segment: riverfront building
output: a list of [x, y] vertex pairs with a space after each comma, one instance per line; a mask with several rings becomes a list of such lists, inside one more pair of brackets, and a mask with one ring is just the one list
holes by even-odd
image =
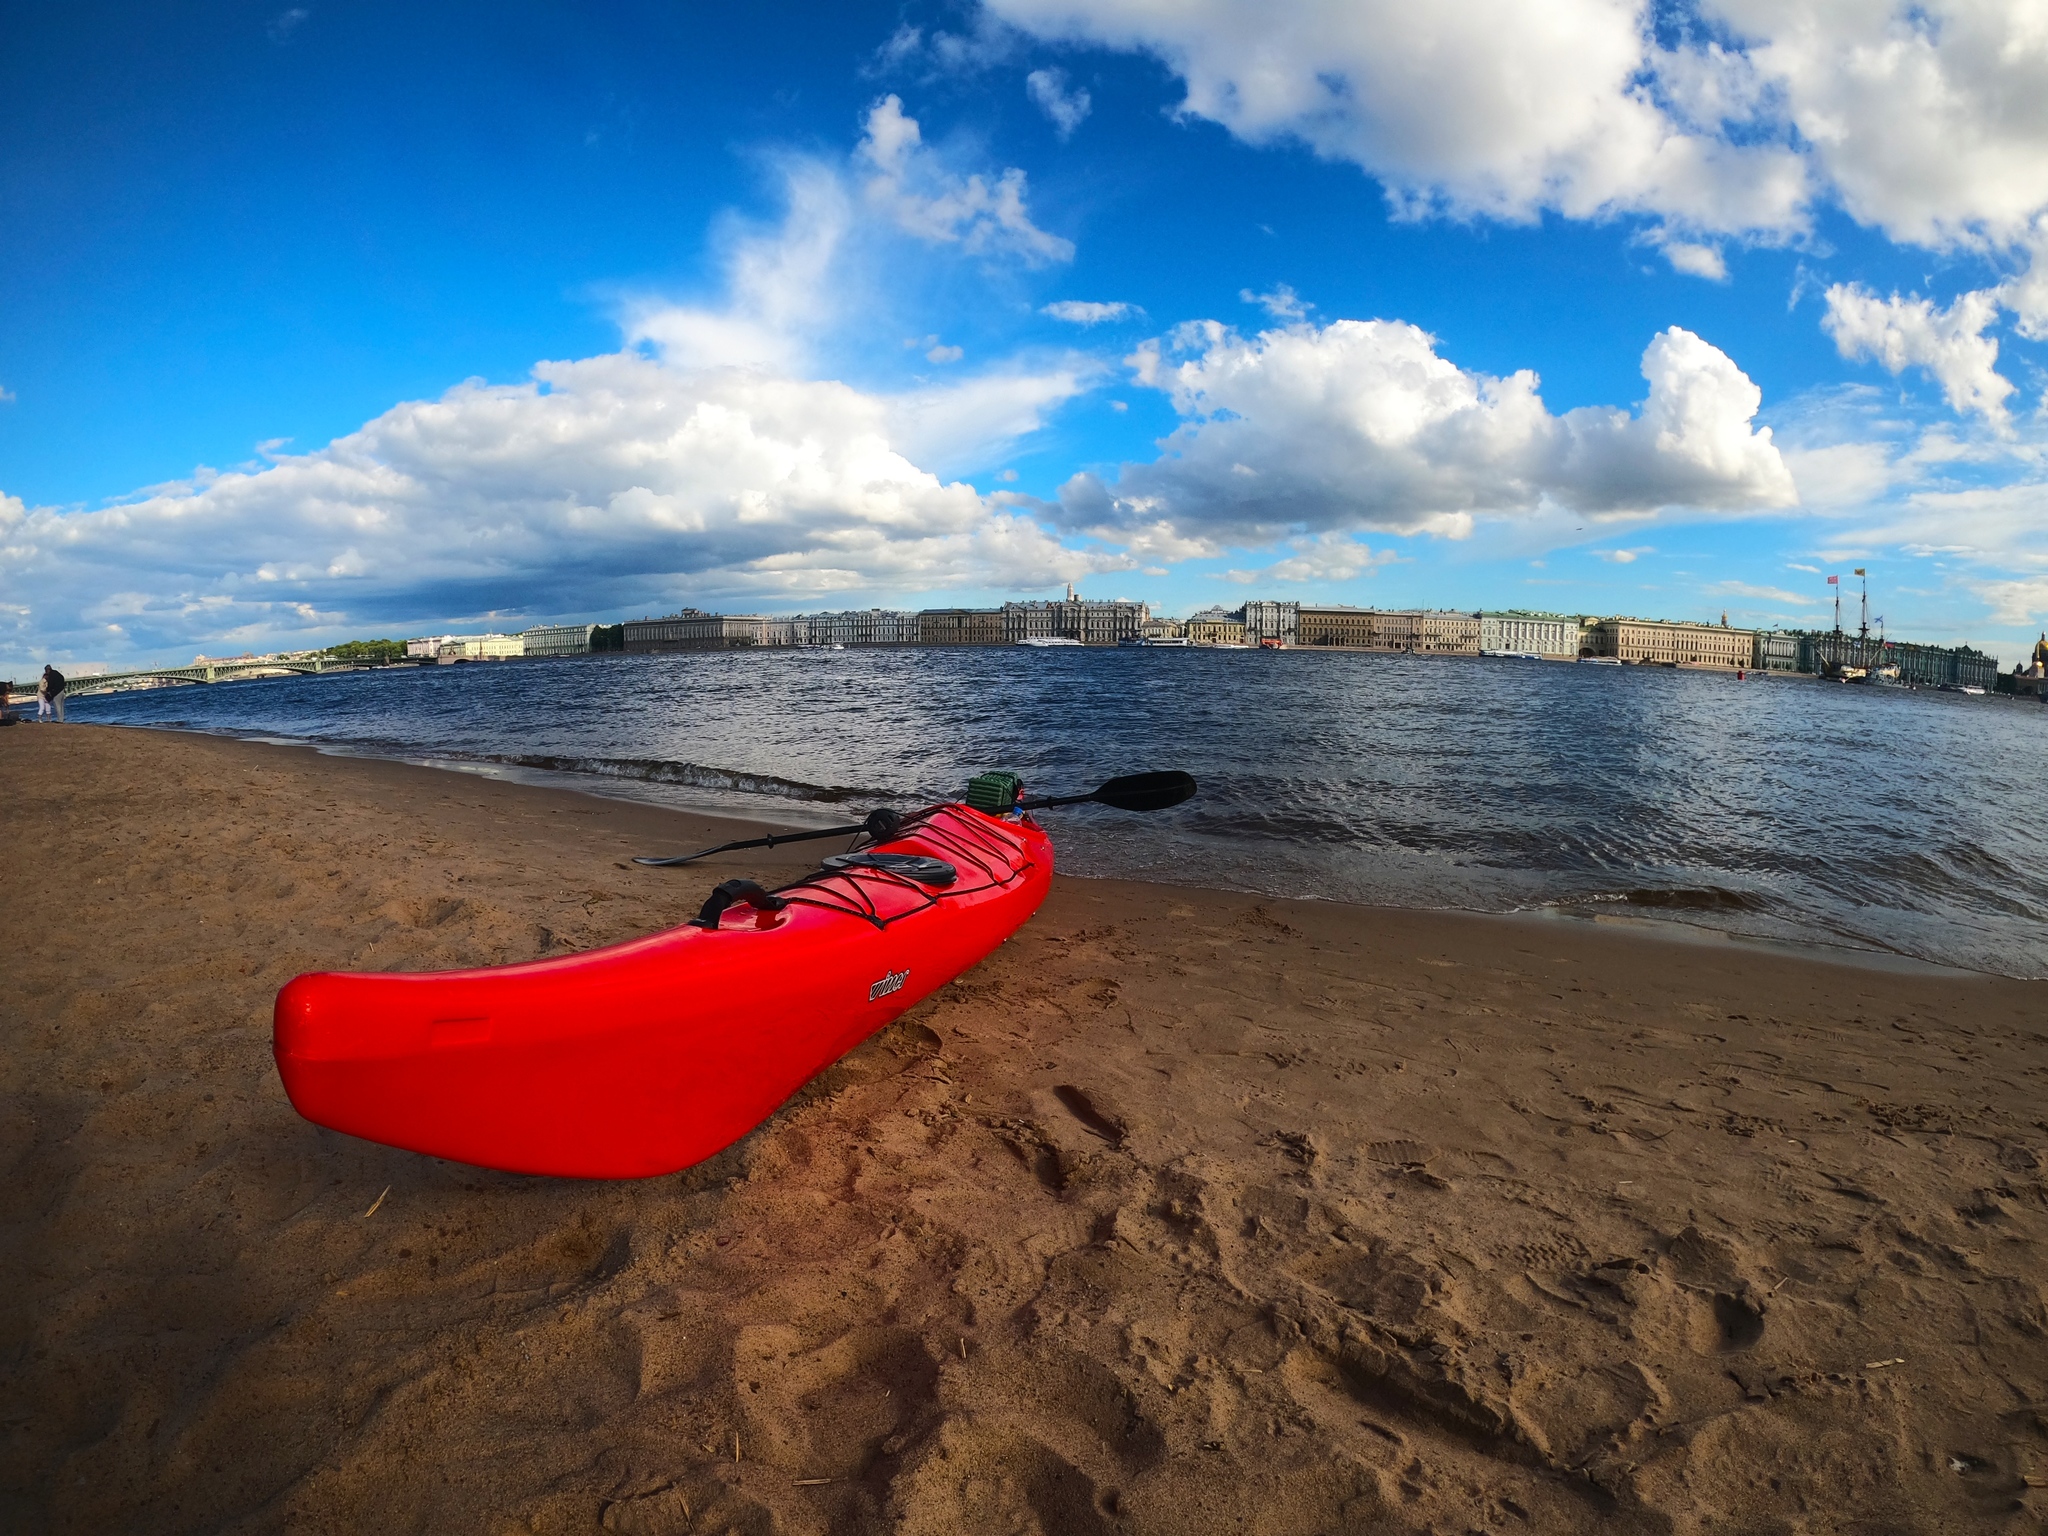
[[1546, 657], [1576, 658], [1581, 648], [1582, 622], [1579, 618], [1544, 612], [1512, 610], [1508, 611], [1483, 611], [1478, 613], [1480, 654], [1532, 654]]
[[925, 645], [998, 645], [1004, 643], [1002, 609], [951, 609], [923, 610], [918, 616], [919, 624], [918, 643]]
[[1241, 610], [1232, 612], [1216, 606], [1193, 614], [1182, 624], [1183, 631], [1188, 639], [1198, 646], [1244, 646], [1247, 642], [1247, 630]]
[[816, 645], [905, 645], [919, 643], [921, 632], [920, 615], [913, 612], [872, 609], [868, 610], [800, 616], [797, 622], [803, 626], [803, 642]]
[[1090, 600], [1081, 598], [1069, 584], [1066, 599], [1047, 602], [1007, 602], [1002, 609], [1003, 639], [1007, 644], [1042, 639], [1068, 639], [1087, 645], [1115, 645], [1127, 638], [1139, 638], [1143, 623], [1150, 617], [1149, 606], [1142, 602]]
[[550, 625], [536, 626], [522, 632], [523, 654], [530, 657], [578, 655], [587, 654], [593, 649], [592, 636], [599, 627], [594, 624]]
[[1755, 670], [1769, 672], [1789, 672], [1812, 671], [1810, 645], [1800, 632], [1774, 631], [1755, 631], [1750, 665]]
[[624, 623], [624, 649], [630, 654], [662, 654], [678, 652], [795, 645], [807, 621], [790, 618], [773, 618], [757, 615], [717, 615], [686, 609], [658, 619], [648, 618]]
[[1345, 607], [1301, 605], [1296, 614], [1297, 644], [1304, 647], [1331, 646], [1388, 651], [1477, 655], [1480, 650], [1481, 626], [1477, 615], [1451, 611], [1423, 610], [1380, 610]]
[[1290, 646], [1298, 642], [1300, 606], [1298, 602], [1255, 600], [1246, 602], [1240, 612], [1248, 643], [1258, 645]]
[[1625, 662], [1739, 668], [1754, 666], [1755, 632], [1714, 625], [1624, 618], [1602, 619], [1589, 628], [1591, 653]]
[[471, 636], [449, 635], [411, 639], [406, 642], [406, 655], [412, 659], [452, 662], [459, 661], [512, 659], [526, 655], [523, 636], [490, 633]]

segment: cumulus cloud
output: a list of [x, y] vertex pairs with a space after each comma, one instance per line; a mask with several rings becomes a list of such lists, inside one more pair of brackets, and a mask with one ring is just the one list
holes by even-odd
[[1808, 146], [1809, 159], [1851, 215], [1899, 240], [1933, 247], [1982, 239], [2009, 244], [2048, 201], [2048, 17], [2034, 0], [1897, 0], [1852, 5], [1836, 0], [1714, 0], [1709, 9], [1750, 41], [1746, 50], [1758, 78], [1782, 103], [1782, 115]]
[[[1088, 0], [985, 0], [993, 15], [1042, 39], [1151, 53], [1184, 82], [1183, 115], [1213, 120], [1254, 145], [1292, 138], [1379, 177], [1397, 209], [1528, 220], [1549, 209], [1577, 218], [1639, 212], [1696, 233], [1788, 238], [1808, 228], [1812, 198], [1823, 194], [1894, 239], [1932, 246], [2013, 242], [2048, 202], [2048, 23], [2032, 0], [1701, 0], [1685, 39], [1661, 41], [1637, 0], [1471, 0], [1425, 7], [1388, 0], [1275, 8], [1252, 0]], [[1664, 246], [1679, 269], [1707, 274], [1712, 246], [1684, 239]]]
[[1652, 339], [1641, 361], [1650, 392], [1637, 413], [1601, 406], [1551, 415], [1527, 370], [1502, 379], [1468, 371], [1438, 355], [1429, 334], [1401, 322], [1339, 320], [1323, 326], [1300, 324], [1247, 337], [1213, 321], [1182, 326], [1165, 343], [1148, 342], [1130, 359], [1139, 382], [1166, 393], [1184, 419], [1154, 462], [1125, 465], [1113, 484], [1083, 473], [1060, 489], [1061, 515], [1067, 526], [1100, 530], [1122, 542], [1142, 531], [1213, 544], [1250, 546], [1296, 535], [1367, 529], [1464, 537], [1477, 516], [1509, 516], [1557, 506], [1592, 515], [1645, 514], [1669, 506], [1736, 512], [1793, 505], [1795, 487], [1767, 428], [1752, 427], [1761, 392], [1723, 352], [1676, 326]]
[[1654, 548], [1649, 545], [1632, 548], [1597, 549], [1589, 551], [1597, 558], [1612, 564], [1632, 564], [1644, 554], [1654, 553]]
[[2029, 239], [2030, 261], [2027, 269], [1997, 289], [1999, 302], [2016, 314], [2015, 327], [2021, 335], [2032, 340], [2048, 340], [2048, 216], [2037, 221]]
[[[98, 510], [29, 509], [12, 497], [0, 503], [0, 577], [31, 606], [13, 628], [103, 650], [179, 644], [249, 630], [299, 632], [339, 622], [487, 613], [542, 613], [680, 595], [790, 604], [841, 594], [984, 586], [1032, 588], [1131, 563], [1119, 556], [1068, 551], [1034, 521], [921, 468], [896, 448], [897, 416], [943, 413], [946, 400], [892, 401], [842, 385], [733, 369], [686, 372], [631, 352], [539, 366], [528, 383], [461, 385], [437, 400], [402, 404], [326, 448], [251, 471], [213, 475]], [[1030, 406], [1011, 400], [1012, 425], [1031, 418]]]
[[1726, 261], [1721, 251], [1717, 246], [1665, 237], [1654, 242], [1675, 270], [1711, 281], [1725, 281], [1727, 277]]
[[1827, 309], [1822, 324], [1845, 359], [1874, 358], [1895, 375], [1912, 365], [1923, 368], [1938, 381], [1950, 406], [1959, 413], [1975, 412], [2000, 425], [2006, 421], [2005, 400], [2014, 386], [1997, 372], [1998, 342], [1982, 333], [1998, 316], [1997, 294], [1990, 289], [1962, 294], [1944, 310], [1925, 298], [1880, 297], [1858, 284], [1832, 285], [1826, 292]]
[[1090, 93], [1081, 87], [1069, 91], [1064, 71], [1054, 68], [1034, 70], [1026, 78], [1027, 94], [1054, 125], [1061, 139], [1069, 138], [1090, 113], [1092, 105]]
[[[1079, 356], [1015, 359], [989, 370], [893, 391], [822, 379], [816, 352], [844, 322], [850, 247], [872, 239], [876, 220], [839, 165], [795, 159], [784, 166], [789, 212], [779, 228], [724, 227], [725, 299], [695, 306], [641, 297], [620, 306], [627, 350], [577, 361], [543, 363], [519, 384], [464, 383], [436, 400], [403, 403], [320, 450], [292, 455], [273, 439], [250, 466], [155, 487], [101, 509], [33, 508], [0, 496], [0, 590], [22, 598], [0, 614], [0, 652], [141, 655], [456, 621], [515, 623], [537, 616], [671, 607], [682, 601], [782, 607], [965, 587], [1028, 590], [1135, 564], [1116, 550], [1070, 550], [1029, 514], [951, 478], [998, 457], [1101, 375], [1101, 363]], [[927, 357], [956, 363], [963, 354], [929, 337]]]
[[1140, 307], [1124, 301], [1102, 302], [1063, 300], [1049, 303], [1041, 308], [1040, 313], [1061, 321], [1086, 327], [1110, 321], [1142, 316], [1144, 312]]
[[[1713, 122], [1695, 124], [1649, 86], [1664, 53], [1645, 35], [1641, 8], [1630, 0], [1558, 0], [1538, 7], [1492, 0], [1425, 6], [1373, 0], [1280, 9], [1246, 0], [1198, 0], [1170, 7], [1134, 0], [988, 0], [995, 15], [1041, 38], [1149, 52], [1184, 81], [1183, 115], [1214, 120], [1251, 144], [1300, 139], [1327, 157], [1353, 161], [1381, 180], [1398, 210], [1413, 215], [1436, 210], [1526, 221], [1551, 208], [1577, 218], [1640, 210], [1701, 230], [1785, 232], [1803, 227], [1809, 172], [1798, 154], [1783, 144], [1729, 137]], [[1723, 68], [1715, 87], [1730, 110], [1746, 110], [1763, 96], [1736, 68]]]
[[992, 182], [979, 173], [962, 176], [946, 166], [940, 156], [923, 142], [919, 121], [905, 114], [899, 97], [891, 93], [870, 107], [855, 157], [863, 172], [862, 192], [867, 202], [903, 230], [931, 243], [956, 243], [972, 254], [1013, 255], [1034, 266], [1072, 260], [1073, 243], [1036, 227], [1026, 207], [1027, 179], [1021, 168], [1006, 168]]
[[621, 305], [621, 321], [628, 344], [657, 347], [666, 361], [685, 368], [754, 367], [793, 372], [808, 365], [810, 341], [836, 319], [832, 307], [839, 285], [828, 280], [853, 222], [854, 210], [838, 170], [820, 161], [795, 158], [781, 165], [787, 210], [780, 225], [771, 229], [751, 228], [728, 218], [714, 237], [722, 246], [726, 293], [713, 305], [681, 305], [668, 298], [640, 296]]
[[1287, 542], [1292, 554], [1269, 565], [1253, 569], [1230, 569], [1224, 573], [1226, 580], [1243, 585], [1262, 584], [1285, 585], [1346, 582], [1369, 574], [1398, 557], [1392, 549], [1376, 551], [1354, 536], [1336, 532], [1326, 532], [1319, 535], [1297, 537]]

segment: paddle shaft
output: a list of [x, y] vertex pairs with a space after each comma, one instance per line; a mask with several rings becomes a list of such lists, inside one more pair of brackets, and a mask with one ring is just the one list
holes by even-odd
[[[1092, 792], [1077, 795], [1045, 797], [1018, 801], [1019, 812], [1087, 803], [1104, 803], [1120, 809], [1146, 811], [1165, 808], [1194, 795], [1196, 788], [1193, 778], [1181, 772], [1143, 774], [1112, 779]], [[737, 841], [685, 855], [660, 858], [636, 857], [634, 862], [649, 867], [674, 867], [719, 853], [756, 848], [772, 848], [785, 843], [866, 833], [877, 844], [894, 835], [902, 819], [894, 813], [877, 809], [860, 824]]]
[[810, 831], [771, 835], [755, 839], [737, 841], [685, 855], [661, 858], [635, 857], [634, 862], [651, 867], [662, 867], [680, 865], [723, 852], [759, 848], [772, 848], [787, 843], [861, 834], [871, 830], [866, 823]]

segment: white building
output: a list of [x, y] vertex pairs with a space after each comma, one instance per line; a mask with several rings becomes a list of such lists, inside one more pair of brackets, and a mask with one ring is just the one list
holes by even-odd
[[518, 658], [526, 654], [522, 636], [490, 633], [470, 636], [448, 635], [407, 640], [407, 656], [411, 658], [440, 661], [498, 660]]
[[593, 623], [572, 625], [544, 625], [532, 627], [522, 633], [523, 654], [527, 656], [558, 656], [588, 654], [591, 649], [591, 636], [596, 627]]
[[1291, 646], [1299, 642], [1300, 603], [1289, 601], [1255, 600], [1246, 602], [1242, 611], [1246, 640], [1252, 644]]
[[1581, 623], [1579, 619], [1553, 613], [1513, 610], [1479, 612], [1480, 629], [1479, 646], [1482, 655], [1531, 654], [1549, 657], [1576, 658], [1581, 647]]
[[863, 611], [831, 612], [802, 616], [796, 622], [802, 626], [806, 643], [818, 645], [906, 645], [919, 643], [921, 636], [920, 615], [914, 612], [873, 609]]
[[1140, 601], [1083, 599], [1069, 584], [1065, 599], [1047, 602], [1007, 602], [1002, 609], [1003, 641], [1013, 644], [1049, 640], [1066, 640], [1088, 645], [1117, 645], [1127, 638], [1137, 638], [1150, 614], [1149, 605]]

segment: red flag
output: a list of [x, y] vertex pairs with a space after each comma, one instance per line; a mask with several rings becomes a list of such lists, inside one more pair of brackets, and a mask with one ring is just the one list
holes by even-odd
[[1830, 575], [1826, 578], [1827, 584], [1839, 584], [1839, 577], [1836, 575]]

